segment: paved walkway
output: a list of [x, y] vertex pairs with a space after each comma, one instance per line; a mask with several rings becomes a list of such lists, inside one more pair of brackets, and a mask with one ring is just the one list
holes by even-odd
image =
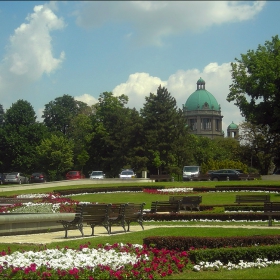
[[[104, 227], [98, 226], [95, 229], [95, 236], [90, 236], [91, 232], [91, 228], [88, 226], [84, 226], [84, 236], [83, 238], [78, 230], [69, 230], [67, 239], [64, 238], [65, 234], [64, 230], [56, 232], [24, 235], [4, 236], [0, 236], [0, 243], [7, 243], [42, 244], [46, 244], [54, 242], [60, 242], [74, 240], [82, 240], [95, 237], [106, 236], [110, 237]], [[185, 228], [194, 227], [200, 227], [207, 228], [211, 227], [228, 228], [249, 228], [255, 231], [256, 235], [258, 229], [266, 229], [277, 230], [277, 235], [279, 232], [280, 226], [267, 227], [269, 226], [262, 226], [230, 225], [187, 225], [185, 226], [175, 226], [178, 227], [187, 227]], [[129, 234], [138, 231], [142, 231], [141, 225], [134, 225], [130, 227], [130, 232], [124, 232], [122, 228], [123, 227], [113, 226], [111, 236], [118, 234]], [[144, 225], [145, 231], [154, 228], [162, 226], [150, 225]], [[165, 225], [162, 227], [170, 227]]]
[[[46, 244], [54, 242], [59, 242], [71, 240], [85, 239], [103, 236], [107, 236], [110, 237], [107, 232], [105, 228], [100, 226], [95, 227], [94, 233], [95, 235], [91, 237], [91, 228], [88, 226], [84, 226], [84, 237], [82, 237], [79, 230], [69, 230], [67, 239], [64, 238], [65, 234], [65, 230], [54, 232], [44, 233], [24, 235], [0, 236], [0, 243], [14, 243], [37, 244]], [[134, 226], [130, 226], [130, 232], [124, 232], [123, 228], [118, 226], [112, 227], [112, 231], [111, 235], [122, 234], [128, 234], [131, 232], [142, 231], [141, 225], [136, 225]], [[146, 231], [147, 230], [156, 226], [144, 226]]]

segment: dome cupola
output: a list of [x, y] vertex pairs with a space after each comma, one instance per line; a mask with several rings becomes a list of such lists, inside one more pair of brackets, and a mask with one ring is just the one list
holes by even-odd
[[186, 102], [184, 106], [184, 109], [189, 111], [196, 110], [200, 110], [204, 109], [217, 111], [221, 111], [221, 108], [216, 99], [210, 92], [205, 89], [205, 82], [201, 77], [197, 82], [197, 90], [190, 95]]

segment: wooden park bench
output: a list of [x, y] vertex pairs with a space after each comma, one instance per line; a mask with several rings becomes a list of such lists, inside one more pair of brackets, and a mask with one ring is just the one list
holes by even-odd
[[170, 196], [169, 198], [169, 202], [173, 203], [177, 203], [180, 199], [181, 203], [181, 209], [187, 210], [185, 209], [190, 208], [191, 211], [196, 208], [199, 212], [200, 210], [199, 204], [202, 202], [202, 197], [200, 196]]
[[143, 221], [144, 223], [143, 216], [143, 212], [145, 204], [145, 203], [138, 204], [132, 203], [128, 203], [125, 208], [124, 218], [127, 225], [127, 231], [130, 231], [130, 224], [133, 222], [137, 222], [142, 228], [144, 231]]
[[[111, 213], [109, 219], [109, 231], [111, 234], [111, 227], [114, 225], [118, 225], [122, 226], [125, 232], [130, 230], [130, 224], [133, 222], [137, 222], [142, 228], [144, 231], [143, 222], [144, 222], [143, 218], [143, 214], [145, 203], [139, 203], [141, 204], [133, 203], [120, 203], [118, 204], [113, 204], [112, 208], [111, 209]], [[125, 227], [125, 226], [127, 225], [127, 231]]]
[[110, 213], [108, 223], [109, 221], [109, 234], [111, 233], [111, 229], [113, 225], [121, 225], [124, 230], [126, 233], [125, 222], [125, 208], [127, 205], [127, 203], [117, 203], [119, 204], [114, 204], [112, 205]]
[[82, 217], [83, 223], [88, 223], [86, 224], [91, 226], [92, 231], [91, 235], [93, 236], [94, 234], [94, 230], [95, 226], [104, 226], [108, 233], [110, 233], [109, 228], [109, 219], [111, 211], [111, 204], [84, 204], [82, 212]]
[[65, 238], [67, 238], [68, 232], [68, 230], [78, 229], [81, 233], [83, 237], [84, 236], [83, 229], [83, 217], [82, 219], [83, 204], [79, 204], [76, 206], [75, 215], [74, 219], [70, 221], [62, 220], [57, 221], [57, 222], [62, 224], [65, 231]]
[[178, 200], [178, 201], [174, 203], [175, 202], [163, 201], [156, 201], [151, 203], [151, 208], [150, 213], [167, 212], [179, 212], [181, 208], [181, 200]]
[[237, 204], [244, 203], [253, 203], [266, 202], [270, 202], [270, 196], [269, 194], [267, 195], [236, 195], [236, 198], [235, 203], [239, 203]]
[[196, 210], [200, 211], [200, 206], [199, 206], [202, 201], [202, 196], [184, 196], [181, 203], [182, 208], [185, 210], [188, 208], [190, 208], [191, 212], [194, 209], [198, 209]]
[[276, 215], [279, 219], [280, 217], [280, 202], [264, 202], [264, 214], [268, 215], [268, 226], [272, 226], [272, 217], [274, 217], [275, 219]]
[[150, 175], [150, 179], [153, 180], [158, 181], [156, 182], [163, 181], [169, 181], [173, 178], [169, 175], [167, 174], [161, 174], [159, 175]]

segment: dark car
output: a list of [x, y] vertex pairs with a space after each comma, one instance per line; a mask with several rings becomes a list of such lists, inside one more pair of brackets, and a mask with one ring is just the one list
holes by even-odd
[[211, 180], [214, 181], [219, 181], [236, 180], [240, 180], [240, 173], [237, 171], [233, 169], [223, 169], [215, 171], [211, 173], [210, 172]]
[[43, 172], [36, 172], [32, 173], [32, 174], [30, 178], [30, 183], [46, 183], [47, 181], [47, 177], [45, 173]]
[[5, 182], [5, 174], [4, 173], [0, 173], [0, 185], [3, 185]]
[[70, 171], [66, 174], [66, 178], [67, 180], [70, 179], [82, 179], [86, 177], [79, 171]]

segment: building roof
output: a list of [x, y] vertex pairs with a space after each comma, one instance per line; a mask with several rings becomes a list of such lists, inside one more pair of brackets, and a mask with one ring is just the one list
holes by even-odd
[[219, 111], [221, 110], [220, 106], [217, 101], [216, 99], [210, 92], [205, 89], [205, 82], [201, 77], [197, 82], [197, 90], [190, 95], [185, 104], [185, 106], [186, 110], [190, 111], [195, 110], [200, 110], [205, 109]]
[[232, 122], [228, 127], [228, 129], [238, 129], [238, 125], [236, 125], [236, 124]]

